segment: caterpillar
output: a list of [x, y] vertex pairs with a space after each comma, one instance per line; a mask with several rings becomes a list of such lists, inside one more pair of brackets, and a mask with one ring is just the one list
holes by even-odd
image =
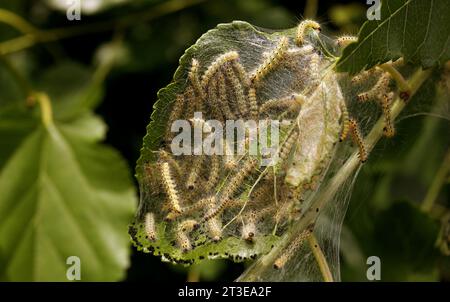
[[374, 86], [373, 88], [368, 91], [358, 94], [357, 98], [358, 98], [359, 101], [364, 102], [368, 101], [375, 98], [375, 99], [382, 100], [382, 96], [387, 92], [389, 84], [390, 79], [390, 75], [387, 73], [383, 73], [382, 75]]
[[179, 177], [183, 176], [183, 172], [180, 166], [176, 160], [168, 152], [164, 150], [160, 150], [159, 153], [160, 159], [166, 162], [168, 162], [171, 167], [175, 170], [175, 174]]
[[193, 60], [192, 58], [191, 68], [188, 74], [188, 77], [192, 85], [197, 96], [201, 98], [202, 100], [204, 97], [204, 92], [200, 82], [198, 72], [199, 74], [199, 62], [194, 58]]
[[248, 95], [248, 99], [250, 107], [250, 117], [252, 120], [256, 120], [258, 116], [258, 105], [256, 95], [256, 89], [253, 87], [252, 86], [249, 90]]
[[[222, 237], [222, 224], [219, 220], [216, 214], [215, 216], [210, 219], [206, 222], [207, 229], [210, 237], [214, 242], [218, 242]], [[207, 214], [211, 214], [214, 212], [214, 208], [216, 203], [216, 199], [215, 197], [211, 197], [207, 205], [208, 210]]]
[[264, 114], [273, 109], [288, 108], [289, 111], [298, 111], [301, 106], [304, 102], [305, 101], [305, 97], [303, 95], [299, 94], [293, 94], [290, 96], [285, 98], [279, 99], [272, 99], [265, 102], [260, 108], [260, 114]]
[[187, 232], [188, 233], [192, 231], [196, 228], [197, 228], [199, 224], [198, 224], [196, 220], [192, 219], [188, 219], [183, 221], [179, 224], [178, 229], [183, 232]]
[[219, 101], [220, 97], [219, 98], [218, 83], [218, 77], [214, 76], [208, 88], [208, 97], [209, 103], [208, 101], [209, 108], [211, 112], [212, 117], [220, 121], [224, 121], [224, 117], [222, 113], [221, 109], [219, 105]]
[[231, 64], [226, 64], [225, 67], [225, 72], [226, 76], [231, 83], [232, 88], [235, 94], [236, 99], [239, 111], [240, 112], [242, 117], [246, 116], [248, 111], [246, 99], [244, 95], [244, 91], [242, 86], [240, 82], [233, 69]]
[[247, 215], [247, 223], [244, 223], [242, 227], [241, 234], [242, 238], [248, 242], [253, 242], [254, 238], [256, 234], [256, 223], [255, 225], [256, 219], [256, 214], [253, 210]]
[[256, 69], [251, 77], [251, 82], [256, 88], [263, 78], [271, 71], [278, 66], [285, 56], [287, 52], [288, 48], [288, 38], [283, 36], [280, 39], [279, 43], [273, 51], [260, 66]]
[[395, 130], [391, 117], [391, 112], [390, 108], [393, 97], [393, 93], [389, 93], [384, 95], [383, 96], [381, 104], [382, 109], [385, 121], [385, 126], [383, 130], [385, 136], [389, 138], [393, 137], [395, 134]]
[[243, 66], [236, 60], [231, 61], [231, 62], [238, 75], [241, 82], [242, 83], [243, 83], [245, 87], [248, 87], [250, 84], [249, 78]]
[[358, 38], [354, 36], [345, 35], [340, 37], [336, 40], [336, 44], [340, 47], [343, 48], [349, 45], [350, 44], [358, 41]]
[[232, 200], [231, 198], [233, 194], [237, 191], [242, 184], [244, 179], [253, 171], [257, 163], [256, 159], [250, 158], [243, 166], [241, 170], [236, 174], [234, 176], [229, 182], [228, 186], [223, 190], [221, 197], [221, 202], [218, 207], [206, 214], [202, 221], [207, 221], [215, 217], [220, 213], [226, 208], [228, 203]]
[[176, 242], [177, 242], [179, 246], [182, 250], [185, 253], [192, 249], [192, 246], [189, 238], [185, 232], [184, 232], [180, 229], [178, 229], [175, 235]]
[[213, 62], [211, 64], [207, 69], [203, 75], [201, 81], [202, 86], [205, 90], [208, 85], [209, 82], [220, 68], [226, 63], [230, 61], [236, 60], [239, 58], [239, 54], [235, 51], [230, 51], [220, 56]]
[[351, 133], [352, 138], [354, 142], [358, 145], [359, 151], [359, 157], [361, 162], [364, 163], [367, 159], [367, 152], [358, 126], [356, 121], [354, 119], [350, 119], [349, 122]]
[[347, 110], [346, 106], [342, 106], [341, 111], [342, 109], [342, 121], [343, 125], [339, 140], [340, 140], [340, 142], [344, 141], [347, 136], [350, 129], [349, 116], [348, 110]]
[[166, 131], [166, 139], [169, 140], [173, 138], [173, 134], [171, 130], [172, 124], [182, 116], [183, 111], [185, 103], [185, 97], [186, 96], [178, 94], [180, 95], [177, 95], [172, 107], [167, 126]]
[[199, 177], [205, 158], [205, 156], [195, 156], [194, 161], [193, 159], [192, 167], [187, 180], [186, 184], [186, 188], [189, 190], [195, 190], [199, 188], [198, 183], [200, 177]]
[[320, 84], [320, 71], [319, 73], [320, 58], [318, 54], [317, 53], [313, 53], [311, 56], [310, 63], [310, 68], [311, 72], [310, 79], [312, 88]]
[[155, 227], [155, 222], [154, 213], [150, 212], [148, 212], [147, 214], [146, 212], [144, 224], [145, 226], [145, 230], [147, 237], [150, 241], [155, 241], [157, 238]]
[[208, 192], [215, 187], [214, 186], [218, 183], [220, 174], [220, 161], [218, 156], [211, 156], [211, 163], [209, 176], [207, 181], [203, 189], [207, 192]]
[[197, 105], [199, 102], [196, 97], [194, 91], [194, 89], [190, 86], [188, 86], [184, 94], [186, 106], [185, 115], [187, 117], [193, 117], [196, 110], [198, 106]]
[[169, 202], [170, 210], [174, 212], [181, 212], [181, 209], [179, 199], [178, 192], [176, 188], [175, 182], [172, 176], [171, 170], [168, 162], [164, 162], [160, 164], [161, 170], [161, 174], [163, 181], [164, 186], [169, 199]]
[[224, 160], [224, 165], [227, 170], [233, 170], [237, 168], [238, 163], [235, 157], [234, 152], [234, 144], [229, 139], [225, 139], [224, 142], [225, 153]]
[[312, 20], [304, 20], [298, 25], [297, 29], [296, 40], [296, 44], [299, 46], [303, 44], [305, 40], [305, 37], [307, 33], [306, 31], [309, 30], [321, 31], [321, 27], [320, 24]]
[[273, 267], [276, 269], [280, 269], [284, 267], [287, 262], [294, 256], [296, 250], [300, 248], [304, 241], [306, 239], [311, 235], [312, 231], [313, 230], [309, 228], [305, 230], [293, 241], [292, 241], [281, 256], [275, 260]]
[[364, 71], [360, 73], [353, 77], [351, 81], [353, 85], [354, 84], [359, 84], [366, 81], [371, 77], [373, 76], [377, 76], [382, 72], [380, 68], [375, 67], [365, 71]]
[[236, 117], [230, 106], [227, 90], [225, 79], [225, 78], [222, 72], [218, 73], [218, 77], [219, 93], [218, 91], [219, 97], [220, 107], [227, 121], [228, 120], [236, 120]]
[[280, 161], [283, 162], [286, 160], [291, 152], [292, 148], [296, 141], [298, 137], [299, 133], [297, 128], [293, 128], [288, 135], [287, 139], [286, 140], [280, 150], [279, 157]]

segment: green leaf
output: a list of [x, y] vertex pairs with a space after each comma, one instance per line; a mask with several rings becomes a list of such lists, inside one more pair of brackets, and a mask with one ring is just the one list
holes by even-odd
[[70, 255], [79, 257], [81, 262], [81, 280], [118, 280], [122, 278], [128, 265], [129, 241], [126, 231], [126, 226], [131, 218], [136, 200], [135, 193], [125, 163], [118, 153], [111, 148], [99, 144], [98, 140], [104, 136], [105, 127], [99, 119], [91, 115], [83, 115], [69, 123], [56, 123], [46, 127], [39, 125], [25, 137], [9, 158], [0, 174], [0, 265], [0, 279], [14, 281], [66, 281], [67, 259]]
[[439, 229], [437, 223], [424, 213], [408, 202], [395, 203], [391, 208], [377, 215], [374, 225], [374, 235], [372, 243], [372, 248], [367, 251], [370, 255], [375, 255], [381, 258], [382, 272], [382, 280], [386, 281], [429, 280], [436, 280], [436, 262], [438, 258], [438, 252], [435, 248], [435, 243]]
[[450, 59], [450, 18], [450, 2], [446, 0], [391, 0], [383, 2], [381, 10], [381, 20], [367, 21], [361, 28], [357, 42], [346, 47], [337, 65], [338, 71], [345, 71], [353, 74], [381, 63], [404, 56], [406, 61], [427, 68], [442, 64]]
[[45, 71], [40, 77], [37, 82], [37, 90], [45, 91], [51, 99], [55, 118], [62, 120], [72, 118], [78, 114], [86, 111], [95, 108], [101, 100], [103, 95], [103, 87], [94, 81], [94, 73], [86, 67], [78, 63], [68, 61], [59, 64]]

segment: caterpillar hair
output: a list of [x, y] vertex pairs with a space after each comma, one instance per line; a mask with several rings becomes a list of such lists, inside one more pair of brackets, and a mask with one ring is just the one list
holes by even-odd
[[352, 43], [354, 43], [358, 41], [358, 37], [354, 36], [345, 35], [340, 37], [336, 40], [336, 44], [340, 47], [343, 48], [347, 46]]
[[281, 162], [284, 162], [288, 157], [294, 145], [298, 138], [299, 133], [297, 128], [295, 126], [289, 133], [286, 140], [285, 141], [280, 150], [279, 154], [279, 158]]
[[227, 170], [233, 170], [237, 168], [238, 164], [238, 163], [234, 154], [234, 146], [233, 142], [232, 142], [227, 139], [225, 139], [224, 142], [225, 154], [223, 158], [224, 160], [224, 165]]
[[248, 111], [246, 99], [244, 95], [244, 91], [241, 83], [235, 73], [233, 69], [231, 64], [227, 63], [229, 64], [225, 64], [225, 72], [226, 76], [230, 82], [235, 95], [235, 96], [240, 114], [241, 112], [241, 117], [246, 117]]
[[209, 103], [208, 101], [209, 108], [212, 118], [213, 118], [220, 121], [224, 121], [224, 115], [223, 117], [222, 111], [219, 105], [220, 99], [218, 88], [218, 77], [214, 76], [212, 80], [210, 82], [208, 89], [208, 97]]
[[[206, 226], [210, 237], [214, 242], [218, 242], [222, 237], [222, 224], [218, 218], [216, 214], [215, 216], [210, 219], [206, 222]], [[210, 198], [208, 203], [207, 206], [208, 211], [207, 214], [213, 214], [216, 203], [216, 199], [214, 196]]]
[[256, 213], [252, 210], [247, 216], [246, 214], [247, 222], [243, 224], [242, 228], [241, 233], [242, 238], [248, 242], [253, 242], [254, 238], [256, 234]]
[[190, 219], [189, 219], [182, 221], [178, 226], [178, 230], [182, 231], [183, 232], [187, 233], [191, 232], [199, 226], [199, 225], [196, 220]]
[[375, 67], [365, 71], [363, 71], [358, 74], [352, 78], [351, 82], [353, 83], [351, 84], [358, 84], [362, 83], [366, 81], [371, 77], [374, 76], [379, 76], [377, 75], [381, 74], [382, 70], [376, 67]]
[[367, 152], [357, 123], [354, 119], [350, 119], [349, 122], [351, 133], [351, 135], [353, 140], [357, 145], [359, 149], [359, 156], [360, 160], [362, 163], [366, 162], [367, 158]]
[[288, 108], [289, 111], [298, 111], [305, 100], [305, 96], [304, 96], [300, 94], [292, 94], [291, 96], [280, 99], [272, 99], [265, 102], [260, 108], [260, 114], [264, 114], [274, 109], [279, 109]]
[[308, 31], [312, 29], [312, 30], [319, 31], [320, 33], [321, 29], [320, 24], [315, 21], [311, 20], [304, 20], [298, 25], [297, 30], [296, 39], [296, 43], [298, 46], [302, 45], [305, 41], [305, 37]]
[[169, 199], [170, 210], [174, 212], [181, 212], [180, 202], [179, 199], [178, 192], [176, 188], [175, 181], [172, 176], [171, 170], [168, 162], [164, 162], [160, 164], [161, 170], [161, 174], [163, 181], [164, 186]]
[[157, 238], [155, 227], [155, 222], [154, 213], [150, 212], [148, 212], [147, 214], [146, 212], [144, 224], [145, 224], [145, 230], [147, 237], [150, 241], [155, 241]]
[[198, 106], [197, 105], [198, 101], [195, 95], [194, 90], [191, 86], [188, 86], [186, 89], [184, 94], [185, 100], [186, 105], [185, 116], [189, 118], [194, 116], [194, 112], [195, 112]]
[[275, 261], [273, 265], [275, 269], [279, 269], [283, 268], [288, 261], [294, 256], [295, 252], [296, 251], [300, 248], [304, 241], [306, 239], [310, 236], [312, 232], [310, 229], [306, 229], [296, 238], [289, 245], [279, 258]]
[[250, 84], [249, 77], [246, 71], [243, 66], [239, 61], [235, 60], [234, 59], [231, 63], [236, 71], [241, 83], [243, 83], [244, 87], [248, 87]]
[[381, 105], [385, 121], [385, 126], [383, 130], [385, 136], [389, 138], [392, 138], [395, 134], [395, 130], [391, 116], [391, 103], [393, 98], [393, 94], [391, 91], [391, 93], [383, 95]]
[[282, 36], [278, 44], [271, 54], [267, 57], [263, 63], [256, 69], [251, 78], [251, 82], [257, 87], [263, 78], [271, 71], [278, 66], [285, 56], [287, 52], [288, 48], [288, 38]]
[[202, 77], [201, 83], [203, 88], [205, 89], [208, 85], [209, 82], [220, 68], [226, 63], [230, 61], [236, 60], [239, 58], [239, 54], [235, 51], [230, 51], [220, 56], [213, 62], [211, 64], [207, 69], [205, 72]]

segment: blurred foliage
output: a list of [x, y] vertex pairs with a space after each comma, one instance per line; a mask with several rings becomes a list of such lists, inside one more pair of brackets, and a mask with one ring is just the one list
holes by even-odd
[[[11, 262], [12, 245], [16, 240], [29, 238], [4, 227], [5, 221], [13, 222], [16, 228], [23, 228], [33, 208], [20, 203], [22, 211], [13, 216], [5, 206], [10, 203], [6, 188], [11, 182], [15, 187], [14, 193], [31, 192], [30, 175], [42, 169], [37, 154], [43, 152], [50, 156], [47, 164], [56, 182], [62, 177], [68, 178], [61, 188], [72, 190], [71, 182], [88, 181], [96, 185], [92, 192], [75, 191], [71, 195], [54, 198], [35, 197], [35, 204], [47, 205], [49, 215], [39, 231], [47, 230], [60, 249], [79, 246], [67, 219], [59, 217], [62, 200], [71, 200], [70, 205], [74, 211], [86, 211], [89, 223], [79, 223], [94, 238], [93, 228], [107, 233], [99, 235], [105, 244], [97, 247], [102, 260], [97, 272], [86, 275], [86, 281], [112, 279], [169, 281], [176, 280], [234, 280], [242, 271], [243, 265], [225, 261], [209, 262], [187, 269], [182, 269], [163, 263], [157, 258], [134, 252], [128, 261], [126, 229], [135, 200], [133, 190], [127, 179], [136, 162], [157, 90], [170, 82], [181, 55], [202, 34], [220, 23], [241, 20], [266, 28], [281, 29], [295, 26], [305, 10], [306, 1], [268, 0], [228, 0], [192, 1], [174, 0], [104, 1], [92, 0], [83, 2], [91, 7], [82, 9], [82, 20], [68, 21], [59, 1], [45, 0], [0, 0], [1, 17], [7, 9], [30, 23], [37, 31], [35, 40], [20, 40], [30, 44], [13, 45], [19, 49], [1, 56], [0, 67], [0, 189], [0, 276], [15, 280], [51, 279], [64, 268], [53, 264], [58, 255], [49, 253], [48, 242], [42, 241], [35, 252], [43, 258], [39, 272], [30, 272], [25, 269], [13, 270], [19, 260], [27, 266], [33, 254], [33, 248], [24, 244], [16, 262]], [[398, 124], [396, 137], [380, 143], [361, 172], [354, 187], [342, 236], [341, 248], [343, 280], [366, 280], [367, 256], [378, 255], [382, 262], [382, 280], [450, 280], [450, 261], [444, 247], [449, 245], [448, 220], [450, 201], [450, 178], [440, 186], [431, 207], [425, 210], [421, 208], [445, 162], [444, 158], [450, 151], [448, 93], [449, 73], [448, 69], [441, 79], [439, 73], [426, 85], [427, 92], [410, 101], [413, 107], [428, 102], [431, 90], [443, 103], [432, 115], [404, 116]], [[324, 23], [326, 33], [337, 35], [357, 32], [365, 20], [366, 6], [364, 2], [351, 0], [319, 1], [317, 18]], [[66, 142], [65, 147], [79, 159], [78, 164], [49, 151], [62, 152], [42, 124], [39, 106], [26, 107], [29, 88], [47, 93], [51, 101], [55, 126]], [[22, 29], [0, 21], [0, 55], [13, 38], [22, 37]], [[107, 124], [108, 130], [105, 141], [121, 152], [128, 162], [128, 172], [116, 151], [99, 144], [104, 138]], [[77, 164], [85, 170], [93, 170], [77, 176], [59, 175]], [[105, 194], [111, 197], [101, 206], [96, 194]], [[32, 140], [35, 147], [28, 150], [23, 143]], [[132, 265], [125, 272], [129, 260]]]

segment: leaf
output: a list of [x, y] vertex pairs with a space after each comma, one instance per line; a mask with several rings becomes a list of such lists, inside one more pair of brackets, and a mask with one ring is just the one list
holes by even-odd
[[377, 64], [382, 63], [404, 56], [406, 61], [427, 68], [442, 64], [450, 59], [450, 18], [450, 2], [445, 0], [390, 0], [383, 2], [381, 10], [381, 20], [367, 21], [361, 28], [357, 42], [350, 45], [344, 49], [343, 54], [337, 63], [337, 70], [353, 74], [372, 67]]
[[396, 203], [389, 209], [378, 214], [374, 225], [374, 236], [371, 249], [368, 252], [372, 255], [380, 256], [382, 268], [382, 280], [389, 281], [424, 280], [422, 279], [432, 280], [436, 278], [436, 262], [438, 258], [438, 253], [434, 246], [439, 230], [437, 223], [410, 203], [406, 202]]
[[40, 77], [36, 85], [38, 89], [47, 93], [52, 101], [53, 110], [56, 118], [61, 120], [64, 119], [69, 119], [82, 112], [95, 108], [102, 99], [103, 93], [103, 87], [94, 80], [94, 73], [86, 67], [78, 63], [67, 61], [46, 70]]
[[105, 127], [99, 118], [89, 115], [83, 115], [69, 123], [56, 123], [46, 127], [39, 125], [27, 135], [5, 163], [0, 175], [0, 266], [0, 279], [12, 281], [66, 281], [66, 259], [70, 256], [78, 256], [81, 261], [81, 280], [118, 280], [122, 278], [128, 265], [129, 245], [126, 227], [131, 217], [136, 199], [134, 190], [125, 163], [118, 153], [111, 148], [97, 143], [104, 135]]

